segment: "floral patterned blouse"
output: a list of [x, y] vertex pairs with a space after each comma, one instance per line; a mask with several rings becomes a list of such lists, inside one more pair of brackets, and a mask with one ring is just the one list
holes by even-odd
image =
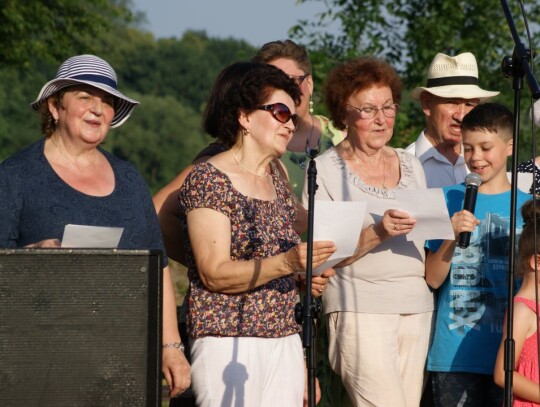
[[[294, 231], [292, 226], [296, 215], [296, 207], [288, 188], [280, 176], [276, 166], [272, 164], [271, 176], [277, 193], [277, 199], [269, 201], [261, 200], [243, 195], [235, 189], [227, 175], [207, 162], [198, 165], [190, 172], [179, 193], [179, 200], [182, 211], [186, 216], [189, 211], [198, 208], [209, 208], [217, 211], [230, 218], [231, 230], [231, 246], [230, 253], [232, 261], [245, 261], [268, 258], [287, 251], [300, 242], [300, 238]], [[189, 243], [185, 215], [181, 220], [184, 231], [190, 286], [187, 294], [189, 335], [193, 338], [208, 336], [243, 336], [276, 338], [298, 333], [300, 328], [294, 317], [294, 308], [299, 299], [295, 281], [292, 275], [275, 279], [254, 289], [238, 294], [228, 294], [209, 291], [202, 283], [195, 264], [191, 247]]]

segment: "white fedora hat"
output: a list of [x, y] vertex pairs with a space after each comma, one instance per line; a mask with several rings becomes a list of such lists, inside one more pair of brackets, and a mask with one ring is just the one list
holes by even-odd
[[111, 127], [116, 127], [121, 125], [130, 115], [135, 107], [139, 102], [128, 97], [117, 90], [117, 77], [115, 71], [105, 60], [93, 55], [78, 55], [70, 58], [63, 62], [58, 71], [55, 78], [44, 85], [41, 90], [37, 98], [31, 105], [33, 109], [37, 111], [42, 103], [49, 97], [64, 88], [80, 84], [85, 84], [102, 90], [117, 98], [117, 102], [115, 105], [115, 114], [111, 123]]
[[484, 90], [479, 87], [478, 70], [476, 59], [472, 53], [466, 52], [453, 57], [447, 55], [442, 53], [438, 53], [433, 60], [429, 68], [428, 73], [427, 85], [424, 87], [418, 87], [413, 90], [410, 95], [412, 98], [418, 100], [421, 93], [425, 91], [437, 96], [446, 98], [478, 99], [482, 100], [497, 96], [499, 92], [490, 91]]

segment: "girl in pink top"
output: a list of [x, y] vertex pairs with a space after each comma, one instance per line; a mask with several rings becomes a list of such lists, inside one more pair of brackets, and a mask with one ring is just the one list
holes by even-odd
[[[538, 322], [536, 296], [536, 289], [540, 290], [540, 282], [537, 287], [535, 276], [535, 270], [540, 268], [540, 257], [535, 249], [535, 229], [537, 233], [536, 239], [540, 240], [540, 208], [536, 210], [536, 217], [538, 221], [535, 228], [535, 211], [534, 200], [525, 203], [522, 208], [524, 227], [519, 243], [520, 268], [516, 273], [522, 275], [523, 281], [521, 286], [514, 299], [513, 335], [515, 342], [515, 361], [513, 377], [513, 407], [525, 407], [540, 406], [540, 396], [538, 354], [538, 334], [537, 330]], [[506, 335], [506, 325], [503, 329], [503, 336], [497, 357], [494, 375], [495, 383], [501, 387], [505, 386], [504, 357], [504, 351]]]

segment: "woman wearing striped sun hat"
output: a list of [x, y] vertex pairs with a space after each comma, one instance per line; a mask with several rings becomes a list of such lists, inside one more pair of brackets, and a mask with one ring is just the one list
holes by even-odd
[[[117, 78], [114, 70], [105, 60], [92, 55], [82, 55], [69, 58], [61, 65], [55, 78], [44, 85], [31, 107], [40, 113], [43, 138], [0, 163], [0, 248], [17, 248], [60, 247], [65, 225], [72, 224], [124, 228], [118, 247], [122, 249], [163, 249], [160, 228], [148, 189], [142, 177], [134, 167], [99, 147], [105, 139], [110, 128], [119, 126], [127, 120], [138, 102], [126, 96], [117, 89]], [[171, 396], [177, 395], [190, 386], [190, 367], [183, 355], [177, 326], [174, 293], [166, 258], [163, 259], [163, 344], [162, 365], [164, 375], [171, 389]]]

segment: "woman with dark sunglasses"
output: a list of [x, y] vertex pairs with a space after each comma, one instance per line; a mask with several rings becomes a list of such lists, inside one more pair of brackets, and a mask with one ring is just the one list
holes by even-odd
[[321, 153], [342, 141], [344, 137], [343, 131], [335, 128], [326, 117], [314, 114], [312, 97], [314, 86], [311, 64], [305, 48], [290, 40], [268, 42], [263, 45], [252, 59], [252, 61], [271, 64], [279, 68], [295, 81], [300, 88], [302, 94], [300, 104], [296, 107], [299, 120], [298, 127], [293, 137], [281, 159], [287, 170], [289, 181], [296, 195], [300, 198], [303, 186], [305, 174], [309, 158], [307, 151], [313, 156]]
[[[290, 40], [269, 42], [260, 49], [251, 61], [271, 64], [281, 69], [299, 86], [301, 93], [301, 99], [296, 108], [298, 119], [295, 132], [289, 144], [277, 163], [283, 177], [288, 181], [296, 197], [300, 198], [305, 175], [305, 169], [309, 158], [306, 154], [306, 147], [320, 153], [341, 141], [344, 136], [343, 131], [335, 128], [325, 116], [313, 115], [311, 96], [313, 92], [313, 80], [311, 72], [311, 65], [306, 50], [301, 46]], [[184, 264], [185, 262], [180, 243], [182, 239], [178, 226], [178, 210], [177, 199], [178, 191], [187, 176], [195, 164], [205, 161], [214, 155], [227, 149], [226, 145], [217, 140], [206, 147], [195, 158], [192, 163], [177, 175], [173, 180], [154, 195], [153, 199], [164, 237], [164, 242], [169, 258]], [[299, 235], [305, 232], [307, 223], [307, 213], [298, 201], [298, 213], [293, 226]], [[247, 66], [238, 65], [235, 72], [229, 70], [227, 81], [233, 87]]]
[[329, 340], [328, 354], [332, 369], [340, 375], [351, 400], [357, 406], [417, 407], [420, 402], [434, 303], [433, 296], [425, 281], [424, 254], [423, 241], [407, 241], [406, 236], [415, 226], [415, 219], [396, 208], [395, 196], [398, 189], [417, 189], [426, 188], [425, 176], [419, 160], [402, 149], [394, 149], [388, 145], [392, 137], [402, 91], [402, 83], [394, 69], [384, 61], [376, 58], [358, 58], [339, 65], [329, 73], [324, 89], [325, 101], [335, 126], [347, 131], [345, 140], [316, 159], [319, 185], [315, 198], [319, 200], [354, 201], [367, 201], [367, 211], [355, 254], [336, 266], [336, 276], [331, 279], [323, 297], [323, 308], [327, 324]]
[[[205, 114], [204, 128], [229, 149], [192, 168], [180, 190], [179, 199], [182, 212], [181, 223], [184, 234], [190, 287], [186, 297], [188, 330], [191, 344], [192, 386], [198, 406], [234, 405], [259, 406], [269, 405], [302, 406], [305, 392], [304, 361], [298, 325], [294, 317], [294, 308], [299, 296], [294, 275], [305, 271], [307, 249], [293, 229], [296, 207], [289, 188], [280, 173], [275, 161], [286, 149], [296, 127], [296, 104], [301, 100], [298, 85], [280, 70], [270, 65], [255, 64], [241, 78], [237, 86], [222, 89], [219, 79], [212, 91]], [[314, 242], [313, 267], [324, 262], [335, 250], [333, 242]]]

